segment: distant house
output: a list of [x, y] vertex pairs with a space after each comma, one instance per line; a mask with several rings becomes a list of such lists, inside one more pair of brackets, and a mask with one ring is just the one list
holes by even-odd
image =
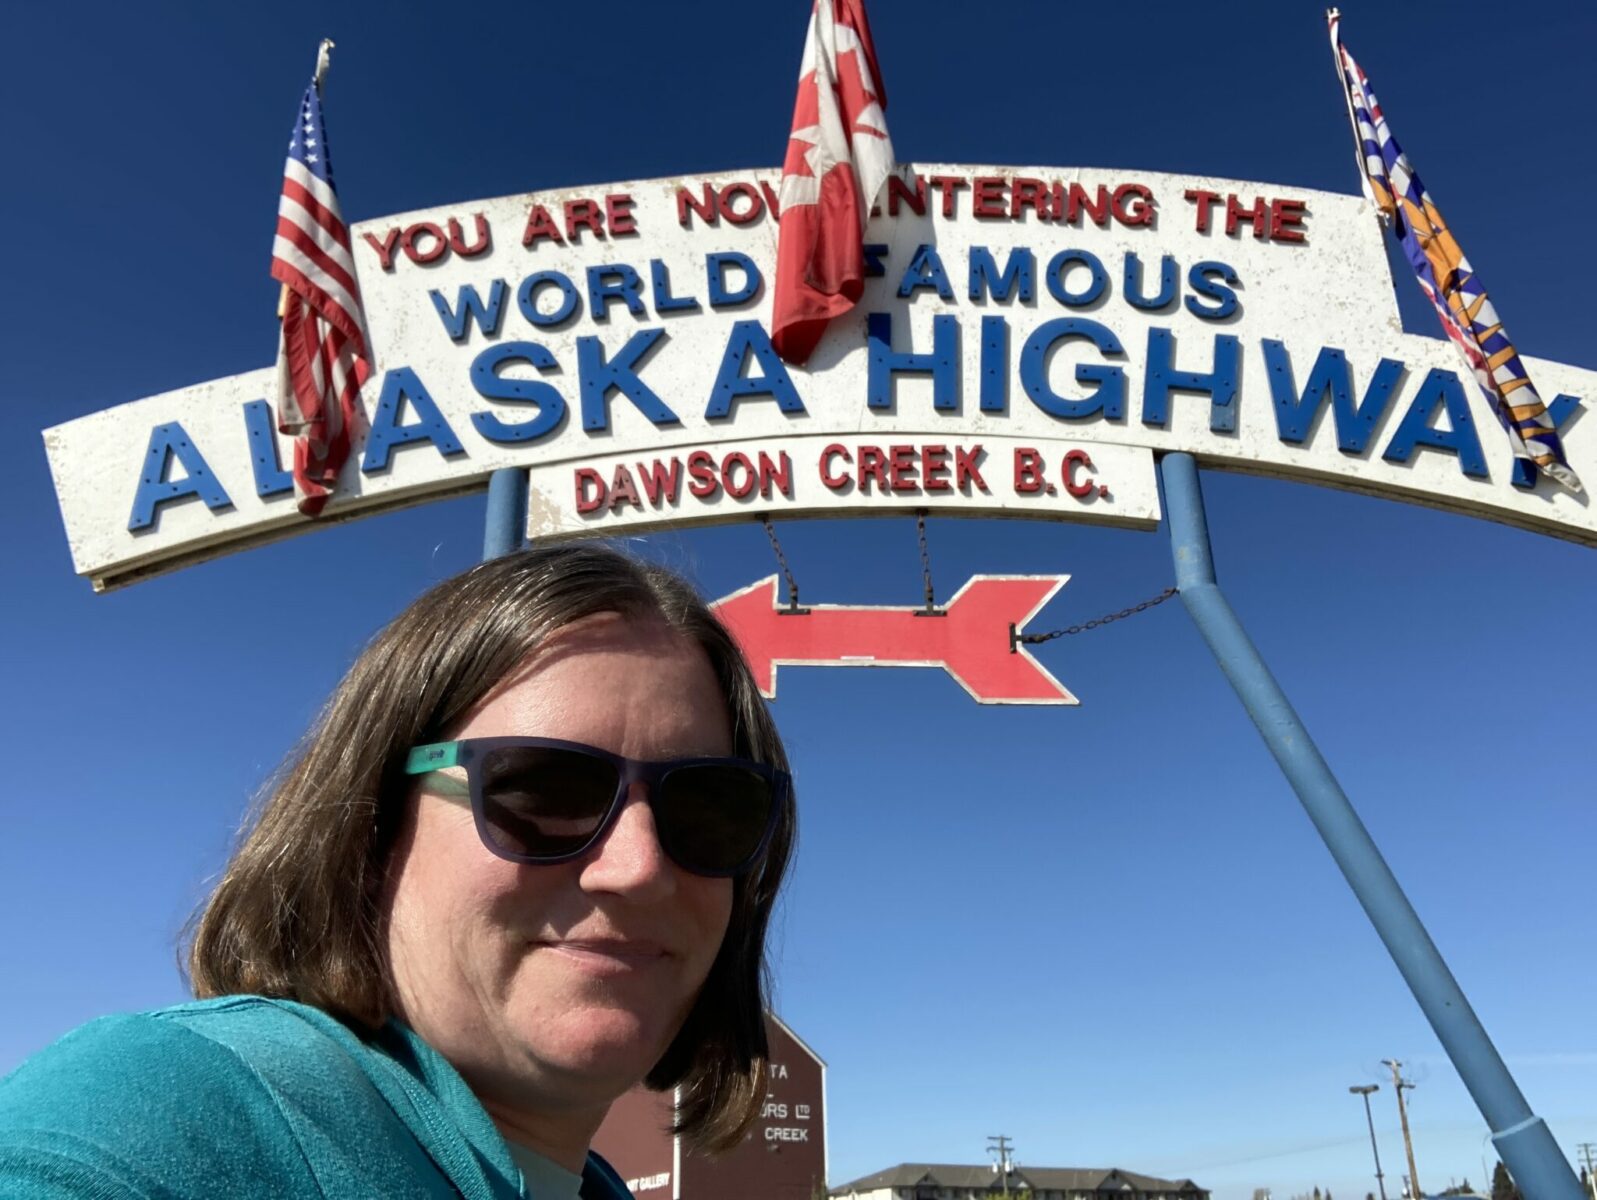
[[[1016, 1167], [1008, 1174], [1007, 1185], [1010, 1192], [1030, 1191], [1030, 1200], [1209, 1200], [1210, 1193], [1189, 1179], [1167, 1180], [1117, 1168], [1103, 1169]], [[830, 1195], [838, 1200], [987, 1200], [1002, 1195], [1004, 1186], [992, 1165], [904, 1163], [866, 1176], [831, 1190]]]

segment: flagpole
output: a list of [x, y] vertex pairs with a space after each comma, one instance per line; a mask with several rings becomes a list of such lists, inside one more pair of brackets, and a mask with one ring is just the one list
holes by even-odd
[[1330, 42], [1335, 66], [1355, 146], [1356, 160], [1359, 164], [1361, 187], [1367, 199], [1376, 207], [1378, 220], [1384, 225], [1388, 222], [1385, 211], [1380, 205], [1373, 191], [1364, 157], [1363, 138], [1359, 131], [1346, 72], [1340, 51], [1339, 27], [1340, 11], [1336, 8], [1329, 8], [1326, 12]]
[[[319, 93], [330, 67], [331, 52], [336, 46], [331, 38], [323, 38], [319, 43], [313, 75], [313, 81]], [[276, 315], [281, 323], [286, 313], [291, 293], [290, 288], [285, 284], [280, 287]]]

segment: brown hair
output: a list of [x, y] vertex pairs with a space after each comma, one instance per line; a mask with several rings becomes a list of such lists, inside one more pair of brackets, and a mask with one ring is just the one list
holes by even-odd
[[[410, 786], [402, 767], [410, 747], [435, 740], [556, 630], [599, 612], [661, 619], [705, 650], [725, 697], [737, 755], [786, 769], [786, 751], [737, 645], [690, 587], [671, 572], [592, 544], [528, 550], [489, 561], [433, 588], [401, 614], [366, 647], [266, 792], [258, 814], [194, 925], [187, 966], [196, 996], [253, 993], [298, 1000], [373, 1030], [394, 1014], [394, 999], [379, 925], [378, 896]], [[652, 1089], [681, 1088], [676, 1128], [698, 1146], [711, 1150], [735, 1144], [754, 1117], [765, 1090], [766, 929], [795, 838], [794, 806], [789, 794], [765, 856], [751, 871], [735, 880], [731, 918], [718, 955], [681, 1031], [645, 1080]]]

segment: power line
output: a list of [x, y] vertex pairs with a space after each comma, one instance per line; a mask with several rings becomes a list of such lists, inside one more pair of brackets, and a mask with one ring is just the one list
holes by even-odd
[[1000, 1176], [1003, 1197], [1009, 1196], [1008, 1177], [1015, 1167], [1010, 1152], [1012, 1148], [1009, 1139], [1006, 1135], [988, 1135], [988, 1152], [997, 1154], [997, 1160], [994, 1165], [994, 1169]]
[[1400, 1073], [1401, 1062], [1397, 1060], [1383, 1060], [1383, 1064], [1392, 1071], [1394, 1089], [1396, 1093], [1408, 1168], [1408, 1193], [1412, 1200], [1418, 1200], [1422, 1193], [1418, 1183], [1412, 1142], [1403, 1094], [1404, 1090], [1411, 1090], [1416, 1086], [1412, 1081], [1403, 1079]]

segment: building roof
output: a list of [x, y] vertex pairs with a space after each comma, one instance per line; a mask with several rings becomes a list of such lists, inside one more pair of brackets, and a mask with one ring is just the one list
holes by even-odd
[[[1111, 1194], [1120, 1191], [1143, 1192], [1188, 1192], [1201, 1195], [1206, 1191], [1189, 1179], [1170, 1180], [1116, 1168], [1066, 1168], [1017, 1166], [1010, 1175], [1011, 1186], [1042, 1190], [1095, 1191]], [[887, 1188], [902, 1188], [925, 1184], [948, 1188], [987, 1189], [995, 1184], [997, 1177], [992, 1165], [902, 1163], [832, 1189], [833, 1195]]]

